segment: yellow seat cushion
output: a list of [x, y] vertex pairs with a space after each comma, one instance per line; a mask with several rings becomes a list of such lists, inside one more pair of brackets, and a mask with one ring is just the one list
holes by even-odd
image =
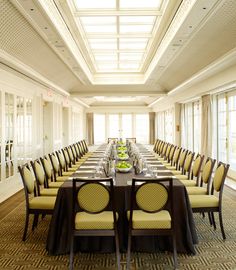
[[65, 182], [51, 182], [47, 185], [49, 185], [49, 188], [58, 188]]
[[184, 175], [180, 174], [182, 175], [178, 175], [178, 179], [181, 180], [188, 180], [188, 176]]
[[67, 178], [73, 174], [76, 170], [77, 169], [73, 170], [69, 171], [71, 170], [63, 172], [62, 175], [63, 177], [67, 177]]
[[171, 172], [175, 175], [181, 175], [182, 173], [182, 171], [176, 170], [171, 170]]
[[162, 164], [166, 166], [171, 166], [171, 163], [170, 163], [166, 161], [162, 161]]
[[32, 198], [29, 202], [29, 208], [32, 209], [39, 209], [50, 210], [54, 209], [54, 208], [56, 197], [51, 196], [45, 197], [47, 196], [39, 196], [41, 197], [36, 197]]
[[206, 188], [202, 187], [196, 187], [198, 186], [192, 187], [188, 186], [190, 187], [186, 187], [186, 188], [188, 195], [206, 195], [207, 193], [207, 192]]
[[[197, 181], [188, 179], [186, 180], [181, 180], [180, 178], [180, 182], [187, 187], [189, 186], [194, 187], [198, 184], [195, 182]], [[176, 177], [179, 178], [179, 176]]]
[[189, 195], [189, 197], [190, 203], [192, 208], [209, 207], [217, 207], [219, 204], [219, 200], [216, 196], [212, 195]]
[[67, 178], [70, 176], [57, 176], [56, 178], [56, 182], [64, 182], [69, 179]]
[[[134, 210], [133, 213], [133, 220], [132, 228], [135, 229], [170, 229], [171, 227], [171, 217], [168, 211], [166, 210], [161, 210], [160, 212], [154, 213], [148, 213], [141, 210]], [[127, 216], [129, 220], [130, 213], [128, 210], [127, 215]]]
[[[77, 167], [67, 168], [67, 171], [62, 173], [64, 174], [62, 175], [69, 175], [73, 173], [77, 170], [78, 167], [76, 166]], [[65, 174], [66, 173], [68, 174]]]
[[[78, 212], [75, 217], [75, 229], [79, 230], [83, 230], [106, 229], [114, 229], [113, 211], [105, 211], [97, 214], [91, 214], [84, 212]], [[118, 215], [116, 212], [116, 217], [118, 220]]]
[[43, 196], [57, 196], [58, 190], [57, 188], [43, 188], [45, 189], [40, 190], [40, 195]]
[[176, 170], [176, 167], [174, 166], [168, 166], [167, 164], [166, 168], [170, 170]]

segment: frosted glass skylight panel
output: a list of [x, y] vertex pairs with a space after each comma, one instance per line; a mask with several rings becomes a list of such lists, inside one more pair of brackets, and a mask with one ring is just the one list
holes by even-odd
[[104, 25], [111, 24], [115, 25], [116, 23], [116, 17], [114, 16], [90, 16], [86, 17], [81, 17], [80, 19], [82, 23], [82, 24], [87, 25], [99, 25], [97, 24]]
[[148, 41], [148, 39], [146, 38], [140, 38], [142, 39], [136, 38], [131, 39], [129, 38], [120, 38], [120, 42], [119, 45], [120, 49], [129, 49], [144, 50], [146, 48]]
[[159, 9], [161, 5], [162, 0], [120, 0], [120, 7], [121, 9], [125, 9], [129, 8], [129, 9], [133, 8], [144, 9], [152, 8]]
[[153, 26], [154, 25], [140, 25], [136, 24], [138, 25], [120, 25], [120, 31], [121, 35], [123, 33], [151, 33]]
[[117, 30], [116, 25], [112, 25], [106, 24], [108, 25], [83, 25], [85, 32], [89, 33], [87, 34], [94, 33], [113, 33], [115, 34]]
[[138, 62], [133, 62], [135, 63], [131, 62], [132, 63], [124, 62], [120, 62], [119, 67], [121, 69], [138, 69], [140, 65], [140, 63]]
[[119, 55], [119, 59], [122, 61], [141, 61], [143, 57], [143, 53], [120, 53]]
[[99, 70], [113, 70], [118, 68], [118, 66], [117, 62], [110, 63], [98, 62], [97, 61], [97, 66]]
[[93, 50], [116, 50], [117, 48], [117, 43], [116, 39], [88, 39], [89, 45], [90, 43], [90, 48]]
[[95, 60], [99, 62], [104, 61], [104, 62], [107, 61], [117, 61], [118, 57], [117, 54], [95, 54], [94, 56]]
[[112, 9], [116, 8], [116, 0], [75, 0], [76, 6], [79, 9]]
[[143, 24], [153, 24], [156, 17], [154, 16], [120, 16], [119, 20], [120, 22], [120, 24], [134, 23]]

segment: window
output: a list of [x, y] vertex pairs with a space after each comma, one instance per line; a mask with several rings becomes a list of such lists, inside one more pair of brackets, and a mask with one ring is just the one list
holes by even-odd
[[174, 138], [173, 137], [173, 122], [174, 112], [173, 108], [162, 112], [158, 112], [157, 115], [157, 133], [158, 139], [160, 139], [170, 143], [173, 143]]
[[105, 119], [105, 114], [94, 114], [94, 143], [96, 144], [100, 144], [105, 142], [106, 140], [105, 132], [106, 128]]
[[173, 143], [173, 109], [168, 109], [170, 110], [165, 111], [165, 123], [164, 121], [165, 130], [164, 128], [165, 134], [165, 141], [170, 142], [168, 143]]
[[146, 145], [149, 141], [149, 115], [147, 114], [136, 114], [135, 122], [136, 124], [135, 132], [136, 136], [137, 142], [142, 143], [146, 143]]
[[80, 141], [78, 140], [82, 139], [80, 135], [80, 113], [73, 112], [72, 115], [72, 141], [75, 142]]
[[214, 112], [217, 120], [214, 124], [215, 128], [213, 129], [217, 131], [217, 134], [214, 134], [214, 138], [213, 143], [217, 144], [216, 151], [213, 146], [214, 154], [215, 158], [219, 161], [225, 162], [230, 164], [232, 170], [236, 170], [236, 127], [235, 123], [236, 111], [236, 91], [232, 91], [223, 94], [219, 94], [214, 97], [213, 106], [214, 104]]
[[119, 126], [119, 115], [117, 114], [110, 114], [108, 119], [109, 119], [108, 128], [109, 126], [108, 131], [108, 137], [116, 138], [120, 138], [121, 136], [121, 132]]
[[122, 137], [123, 139], [128, 138], [134, 137], [132, 135], [132, 114], [122, 114]]
[[198, 101], [182, 104], [181, 111], [181, 143], [182, 147], [187, 148], [187, 149], [195, 152], [196, 153], [200, 152], [200, 146], [201, 140], [200, 142], [201, 132], [201, 115], [200, 106], [200, 102], [198, 99]]

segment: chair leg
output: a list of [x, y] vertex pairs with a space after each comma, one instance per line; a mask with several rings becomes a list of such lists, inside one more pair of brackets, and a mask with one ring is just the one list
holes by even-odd
[[39, 215], [37, 214], [35, 214], [34, 217], [32, 226], [32, 230], [33, 232], [34, 228], [36, 228], [38, 223], [38, 219]]
[[208, 211], [208, 216], [210, 225], [212, 226], [213, 225], [211, 213], [209, 212]]
[[175, 236], [173, 234], [172, 240], [173, 238], [173, 257], [174, 265], [174, 269], [177, 269], [178, 266], [177, 255], [176, 240]]
[[216, 229], [216, 225], [215, 221], [214, 214], [213, 212], [209, 213], [211, 214], [213, 226], [214, 228], [215, 231]]
[[117, 269], [120, 270], [120, 258], [119, 243], [118, 233], [119, 232], [115, 231], [115, 238], [116, 250], [117, 264]]
[[25, 241], [26, 239], [27, 232], [28, 228], [29, 220], [29, 214], [30, 213], [26, 212], [25, 224], [23, 236], [22, 240]]
[[223, 223], [221, 208], [219, 211], [219, 219], [220, 225], [222, 236], [225, 241], [226, 237], [224, 230]]
[[70, 251], [69, 266], [69, 270], [73, 270], [73, 266], [74, 252], [74, 236], [72, 236], [71, 239], [70, 247]]
[[129, 230], [128, 239], [127, 255], [127, 263], [126, 261], [127, 266], [126, 269], [129, 270], [130, 270], [130, 261], [131, 249], [131, 245], [132, 235], [131, 230]]

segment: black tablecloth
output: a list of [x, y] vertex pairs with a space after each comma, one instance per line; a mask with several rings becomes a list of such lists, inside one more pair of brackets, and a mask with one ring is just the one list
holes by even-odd
[[[57, 197], [53, 215], [50, 224], [46, 247], [49, 254], [54, 255], [69, 253], [70, 247], [71, 217], [72, 205], [72, 180], [67, 180], [60, 188]], [[194, 244], [197, 244], [197, 236], [191, 208], [185, 186], [176, 178], [173, 183], [175, 213], [176, 235], [177, 251], [181, 253], [190, 253], [195, 254]], [[128, 173], [117, 173], [116, 178], [116, 183], [114, 195], [115, 197], [116, 209], [119, 214], [118, 227], [120, 243], [120, 251], [125, 253], [127, 245], [128, 222], [126, 216], [126, 211], [129, 207], [131, 186], [127, 185], [127, 181], [131, 181], [134, 174], [133, 170]], [[77, 237], [75, 243], [75, 249], [79, 251], [102, 252], [113, 252], [115, 249], [114, 241], [113, 237]], [[132, 245], [132, 249], [136, 251], [154, 252], [158, 250], [172, 250], [171, 238], [164, 236], [153, 237], [147, 236], [141, 236], [137, 237], [133, 237]], [[165, 172], [163, 167], [158, 168], [163, 171], [160, 175], [171, 175], [171, 172]], [[86, 172], [83, 174], [75, 174], [75, 176], [93, 176]], [[84, 165], [92, 166], [91, 159], [89, 159]], [[93, 155], [100, 155], [98, 153]]]

